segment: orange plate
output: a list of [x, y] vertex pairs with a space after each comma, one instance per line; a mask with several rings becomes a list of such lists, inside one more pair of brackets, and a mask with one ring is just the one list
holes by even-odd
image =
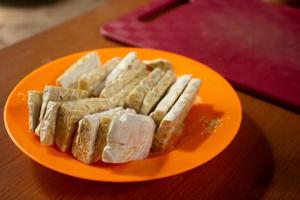
[[[80, 162], [73, 158], [70, 154], [60, 152], [54, 147], [44, 147], [39, 143], [39, 139], [28, 131], [28, 125], [27, 91], [33, 89], [41, 91], [46, 84], [54, 84], [57, 77], [76, 60], [86, 52], [78, 53], [58, 59], [35, 70], [18, 83], [9, 96], [5, 106], [4, 115], [6, 129], [13, 142], [27, 155], [32, 159], [41, 164], [51, 169], [72, 176], [92, 180], [114, 182], [127, 182], [151, 180], [170, 176], [187, 171], [201, 165], [214, 157], [222, 151], [225, 147], [229, 145], [237, 133], [241, 120], [241, 106], [237, 94], [227, 81], [220, 75], [208, 67], [196, 61], [186, 57], [165, 51], [149, 49], [135, 48], [109, 48], [98, 50], [103, 63], [114, 56], [122, 57], [130, 51], [136, 51], [140, 59], [145, 59], [164, 58], [170, 60], [173, 64], [177, 75], [190, 74], [204, 81], [199, 93], [203, 103], [194, 105], [186, 120], [184, 132], [185, 136], [176, 147], [176, 149], [163, 155], [119, 165], [99, 163], [91, 165], [87, 165]], [[220, 123], [211, 133], [210, 124], [210, 120], [220, 118]]]

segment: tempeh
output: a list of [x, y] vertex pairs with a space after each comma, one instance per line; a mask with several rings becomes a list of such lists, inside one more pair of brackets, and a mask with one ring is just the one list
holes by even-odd
[[185, 88], [187, 84], [188, 84], [192, 77], [191, 75], [184, 75], [177, 78], [175, 83], [171, 86], [167, 93], [163, 98], [158, 104], [155, 109], [150, 115], [157, 125], [159, 125], [161, 121], [166, 114], [176, 101]]
[[119, 64], [121, 59], [116, 57], [108, 61], [103, 65], [93, 70], [88, 73], [84, 74], [79, 78], [78, 83], [78, 89], [87, 90], [89, 94], [89, 96], [94, 97], [98, 97], [105, 85], [105, 80], [108, 74]]
[[78, 81], [80, 77], [81, 76], [97, 68], [101, 65], [100, 59], [97, 53], [98, 52], [91, 52], [83, 56], [73, 64], [61, 75], [56, 79], [56, 83], [61, 86], [64, 87], [76, 89], [78, 85]]
[[164, 95], [170, 86], [175, 80], [176, 78], [175, 74], [172, 70], [168, 70], [164, 75], [162, 79], [160, 80], [159, 81], [151, 91], [146, 95], [144, 99], [139, 113], [146, 115], [148, 115], [150, 112]]
[[39, 122], [40, 111], [41, 109], [43, 96], [43, 92], [41, 91], [30, 90], [29, 92], [28, 90], [28, 101], [29, 119], [29, 129], [31, 132], [35, 132], [34, 131], [37, 126]]
[[152, 151], [160, 153], [171, 150], [174, 146], [180, 136], [183, 125], [184, 120], [191, 108], [193, 104], [193, 102], [197, 95], [201, 82], [199, 79], [192, 79], [188, 84], [184, 91], [176, 102], [161, 122], [156, 133], [154, 135], [153, 141], [151, 149]]
[[130, 92], [127, 98], [125, 106], [129, 108], [131, 108], [135, 109], [138, 114], [144, 98], [147, 94], [147, 93], [151, 91], [152, 89], [162, 77], [163, 77], [164, 73], [160, 68], [156, 68], [146, 77], [132, 90]]

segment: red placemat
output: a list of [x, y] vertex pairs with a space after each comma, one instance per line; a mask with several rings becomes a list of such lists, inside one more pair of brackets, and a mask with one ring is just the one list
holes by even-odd
[[190, 1], [158, 0], [121, 18], [107, 24], [101, 28], [101, 33], [118, 41], [135, 46], [163, 49], [191, 57], [213, 68], [239, 88], [252, 93], [276, 103], [293, 108], [293, 110], [300, 110], [300, 13], [298, 9], [285, 6], [273, 5], [254, 0], [249, 1], [231, 0], [196, 0]]

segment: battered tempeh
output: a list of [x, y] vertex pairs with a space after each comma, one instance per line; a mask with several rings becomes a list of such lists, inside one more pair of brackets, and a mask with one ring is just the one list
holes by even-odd
[[150, 112], [163, 96], [170, 86], [175, 80], [176, 78], [175, 74], [172, 70], [168, 70], [155, 86], [145, 97], [144, 99], [139, 113], [146, 115], [148, 115]]
[[53, 145], [55, 141], [54, 139], [55, 137], [55, 129], [57, 116], [58, 110], [62, 102], [55, 102], [51, 101], [49, 102], [48, 102], [45, 114], [42, 121], [41, 120], [40, 130], [39, 135], [40, 133], [40, 143], [46, 146]]
[[[122, 58], [115, 57], [101, 66], [100, 58], [97, 52], [90, 52], [82, 57], [68, 68], [62, 75], [57, 78], [56, 83], [64, 87], [52, 86], [45, 86], [44, 91], [28, 91], [29, 127], [31, 131], [35, 130], [42, 145], [47, 146], [55, 144], [61, 152], [66, 152], [71, 150], [71, 154], [80, 161], [89, 164], [102, 160], [106, 163], [123, 163], [147, 158], [151, 149], [152, 153], [163, 153], [172, 149], [181, 136], [185, 125], [184, 121], [195, 101], [202, 82], [198, 79], [192, 79], [192, 75], [183, 75], [177, 79], [171, 61], [161, 58], [150, 60], [138, 60], [136, 52], [130, 52]], [[143, 54], [142, 57], [150, 57], [152, 56]]]
[[124, 107], [124, 106], [126, 102], [127, 97], [129, 93], [132, 89], [133, 88], [140, 83], [140, 81], [144, 79], [150, 72], [147, 70], [145, 69], [137, 75], [134, 79], [125, 86], [124, 85], [123, 89], [116, 94], [110, 98], [109, 99], [111, 103], [115, 105]]
[[[88, 93], [87, 91], [74, 89], [60, 87], [54, 86], [45, 86], [43, 94], [43, 100], [40, 113], [39, 119], [39, 123], [41, 123], [43, 119], [46, 108], [49, 101], [67, 101], [79, 99], [86, 98], [88, 97]], [[38, 136], [41, 126], [41, 124], [39, 124], [35, 130], [35, 132]]]
[[140, 160], [146, 158], [149, 154], [150, 149], [152, 142], [153, 135], [155, 128], [155, 124], [153, 120], [148, 116], [138, 114], [130, 113], [123, 113], [123, 114], [115, 116], [112, 121], [107, 135], [107, 143], [103, 150], [102, 161], [108, 163], [124, 163], [130, 161], [136, 160]]
[[95, 144], [94, 152], [93, 157], [93, 162], [97, 162], [97, 161], [101, 160], [102, 156], [103, 150], [107, 143], [107, 137], [111, 122], [115, 116], [120, 115], [124, 113], [134, 113], [136, 112], [132, 109], [127, 109], [125, 110], [119, 110], [115, 112], [111, 113], [106, 113], [108, 114], [101, 115], [100, 120], [99, 127]]
[[108, 100], [99, 98], [88, 98], [86, 99], [82, 99], [74, 101], [67, 102], [63, 102], [59, 110], [57, 119], [56, 132], [56, 144], [61, 151], [65, 152], [70, 148], [73, 136], [77, 128], [77, 122], [81, 119], [86, 115], [104, 111], [117, 106], [111, 104]]
[[136, 60], [137, 56], [138, 55], [134, 52], [129, 52], [121, 61], [116, 67], [107, 77], [105, 82], [105, 86], [106, 86], [110, 85], [112, 81], [116, 79], [124, 70], [126, 70], [133, 61]]
[[135, 109], [138, 114], [144, 98], [147, 94], [147, 93], [151, 91], [152, 89], [163, 76], [164, 74], [163, 70], [160, 69], [160, 68], [156, 68], [146, 77], [132, 90], [130, 92], [127, 98], [125, 106], [131, 108]]
[[160, 153], [167, 151], [173, 148], [174, 144], [176, 143], [178, 139], [181, 134], [181, 128], [183, 125], [184, 120], [191, 108], [194, 100], [198, 92], [201, 82], [199, 79], [192, 79], [188, 84], [184, 91], [180, 96], [176, 103], [175, 103], [167, 114], [161, 122], [157, 131], [154, 135], [153, 141], [151, 149], [152, 151]]
[[106, 144], [107, 136], [108, 132], [112, 119], [114, 115], [103, 115], [100, 120], [100, 122], [99, 127], [95, 144], [95, 147], [93, 157], [93, 162], [95, 162], [100, 161], [102, 157], [102, 153], [104, 148]]
[[106, 98], [110, 97], [120, 91], [123, 87], [137, 76], [141, 71], [145, 70], [145, 65], [139, 60], [135, 60], [134, 62], [129, 65], [127, 69], [120, 73], [120, 74], [116, 79], [112, 80], [110, 84], [106, 86], [105, 87], [102, 91], [100, 95], [101, 98]]
[[83, 56], [73, 64], [61, 75], [57, 78], [56, 83], [61, 86], [64, 87], [76, 89], [78, 85], [78, 81], [80, 77], [81, 76], [97, 68], [101, 65], [100, 59], [97, 53], [98, 52], [91, 52]]
[[39, 122], [39, 118], [42, 102], [43, 96], [43, 92], [41, 91], [30, 90], [29, 92], [28, 90], [28, 101], [29, 119], [29, 129], [32, 133], [34, 131], [37, 126]]
[[99, 96], [100, 92], [101, 92], [105, 85], [105, 80], [108, 74], [120, 63], [121, 59], [117, 57], [114, 58], [108, 61], [103, 65], [93, 70], [88, 73], [82, 75], [78, 81], [78, 89], [87, 90], [90, 96], [94, 97]]
[[111, 115], [116, 112], [120, 110], [124, 110], [120, 107], [118, 107], [110, 110], [98, 113], [87, 115], [84, 118], [79, 121], [77, 130], [73, 141], [72, 150], [72, 155], [81, 161], [88, 164], [92, 162], [94, 153], [95, 145], [99, 127], [100, 120], [102, 116], [107, 115]]
[[185, 88], [187, 84], [188, 84], [192, 77], [192, 75], [184, 75], [179, 77], [178, 77], [176, 81], [170, 88], [167, 93], [163, 98], [158, 104], [155, 109], [150, 115], [151, 118], [155, 121], [156, 125], [159, 125], [161, 121], [166, 114], [176, 101]]

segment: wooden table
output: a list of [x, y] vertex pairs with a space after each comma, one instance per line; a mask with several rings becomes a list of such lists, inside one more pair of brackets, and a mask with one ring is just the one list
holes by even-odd
[[[240, 92], [238, 92], [243, 108], [243, 120], [239, 133], [230, 146], [218, 156], [204, 165], [193, 170], [176, 176], [159, 180], [137, 183], [125, 183], [121, 184], [87, 181], [63, 175], [48, 169], [36, 163], [23, 154], [12, 142], [9, 138], [4, 127], [2, 114], [1, 114], [0, 141], [0, 199], [55, 199], [59, 198], [72, 199], [104, 199], [108, 198], [119, 199], [243, 199], [255, 199], [259, 198], [272, 199], [300, 199], [300, 115]], [[54, 59], [75, 52], [90, 49], [105, 47], [121, 46], [117, 43], [106, 39], [98, 33], [99, 26], [111, 20], [149, 2], [145, 0], [141, 1], [127, 0], [123, 1], [107, 0], [98, 8], [59, 26], [14, 45], [0, 51], [0, 92], [1, 113], [8, 94], [20, 79], [37, 67]]]

